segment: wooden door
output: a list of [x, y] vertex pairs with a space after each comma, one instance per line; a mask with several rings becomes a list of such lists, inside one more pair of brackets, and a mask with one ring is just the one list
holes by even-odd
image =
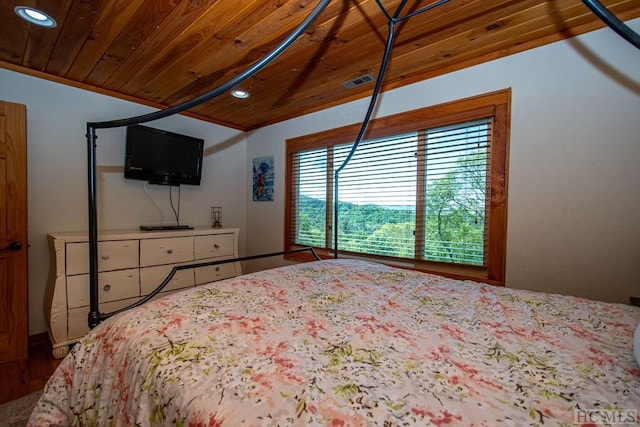
[[0, 362], [14, 361], [27, 358], [28, 334], [28, 294], [27, 271], [27, 173], [26, 134], [26, 107], [23, 105], [0, 101]]

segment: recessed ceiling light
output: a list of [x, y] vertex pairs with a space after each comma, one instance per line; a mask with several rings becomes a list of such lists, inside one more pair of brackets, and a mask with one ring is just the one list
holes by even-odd
[[232, 96], [233, 96], [240, 99], [244, 99], [249, 98], [250, 94], [246, 91], [242, 90], [234, 90], [231, 92]]
[[19, 16], [25, 20], [29, 22], [43, 27], [50, 28], [56, 27], [57, 23], [54, 19], [45, 13], [36, 9], [24, 6], [16, 6], [13, 11]]

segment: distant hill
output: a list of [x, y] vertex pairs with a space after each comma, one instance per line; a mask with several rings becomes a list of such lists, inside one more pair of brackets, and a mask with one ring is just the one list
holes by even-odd
[[[372, 204], [359, 205], [349, 202], [339, 202], [339, 207], [338, 212], [340, 232], [345, 232], [352, 233], [355, 231], [361, 231], [368, 234], [372, 233], [379, 228], [381, 224], [397, 224], [410, 222], [414, 222], [415, 213], [412, 207], [396, 206], [388, 207]], [[326, 206], [324, 200], [318, 199], [300, 194], [299, 203], [299, 212], [305, 214], [313, 228], [322, 227], [325, 222], [325, 210]]]

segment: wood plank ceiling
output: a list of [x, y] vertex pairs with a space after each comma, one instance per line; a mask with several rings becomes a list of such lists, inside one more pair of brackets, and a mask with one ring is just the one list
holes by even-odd
[[[241, 72], [276, 46], [318, 4], [318, 0], [0, 0], [0, 67], [17, 71], [160, 108], [175, 105], [211, 90]], [[266, 68], [238, 86], [250, 92], [250, 98], [240, 100], [224, 94], [189, 111], [187, 115], [243, 130], [250, 130], [371, 95], [374, 84], [370, 83], [348, 90], [342, 83], [366, 73], [377, 75], [388, 31], [385, 17], [376, 0], [333, 0], [307, 31], [283, 54]], [[391, 89], [604, 27], [603, 23], [579, 0], [450, 0], [444, 4], [408, 19], [397, 26], [397, 35], [383, 90]], [[50, 14], [59, 24], [53, 30], [27, 24], [12, 11], [18, 5], [33, 6]], [[627, 20], [640, 16], [640, 0], [603, 0], [603, 4], [620, 19]], [[432, 2], [415, 0], [407, 2], [402, 15], [418, 10]], [[400, 0], [381, 1], [392, 15]]]

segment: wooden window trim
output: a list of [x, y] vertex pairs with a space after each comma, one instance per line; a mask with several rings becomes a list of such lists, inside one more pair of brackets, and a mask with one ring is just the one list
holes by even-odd
[[[486, 268], [415, 260], [399, 260], [369, 255], [351, 254], [341, 251], [340, 256], [372, 259], [394, 265], [429, 272], [460, 279], [469, 279], [503, 286], [505, 281], [507, 210], [507, 194], [511, 99], [511, 88], [372, 120], [369, 124], [364, 139], [380, 138], [401, 133], [451, 124], [490, 116], [494, 117], [492, 156], [491, 157], [491, 195], [490, 199], [488, 263]], [[285, 250], [297, 247], [291, 240], [291, 217], [293, 210], [291, 193], [293, 182], [292, 159], [295, 154], [302, 151], [355, 141], [362, 124], [354, 124], [286, 140], [285, 208], [284, 229]], [[296, 254], [286, 258], [294, 260], [307, 261], [311, 258], [305, 254]], [[321, 257], [332, 258], [333, 254], [328, 251], [319, 250]]]

